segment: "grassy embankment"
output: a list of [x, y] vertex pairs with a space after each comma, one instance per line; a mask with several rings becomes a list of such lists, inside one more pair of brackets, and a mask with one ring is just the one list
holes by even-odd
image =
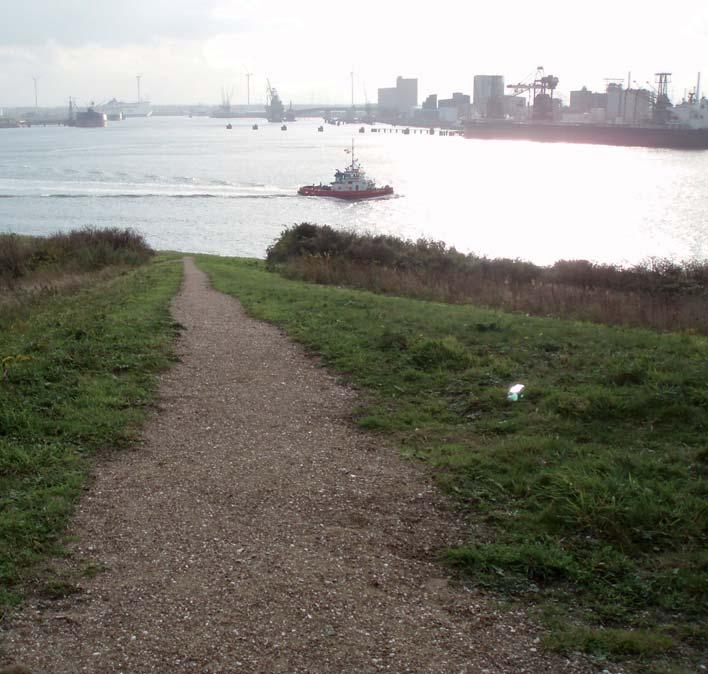
[[562, 260], [547, 268], [522, 260], [500, 258], [492, 259], [471, 254], [465, 255], [440, 242], [426, 240], [406, 241], [390, 236], [358, 234], [329, 227], [303, 223], [287, 230], [269, 251], [268, 261], [289, 277], [313, 282], [358, 287], [374, 291], [452, 303], [469, 303], [541, 315], [668, 330], [689, 330], [708, 335], [708, 262], [690, 261], [679, 263], [665, 259], [651, 259], [628, 268], [579, 260]]
[[[176, 327], [170, 318], [168, 306], [181, 281], [181, 266], [167, 262], [167, 256], [155, 258], [152, 264], [134, 267], [150, 258], [151, 251], [126, 234], [127, 247], [114, 242], [118, 229], [104, 234], [91, 229], [49, 239], [13, 241], [27, 251], [50, 251], [58, 240], [73, 240], [76, 245], [66, 256], [41, 260], [41, 285], [47, 284], [48, 272], [61, 290], [4, 291], [0, 305], [0, 608], [17, 602], [28, 584], [38, 584], [38, 590], [54, 595], [70, 590], [65, 581], [40, 572], [42, 559], [61, 552], [58, 542], [91, 466], [91, 457], [101, 450], [119, 448], [131, 442], [152, 401], [156, 372], [169, 364]], [[29, 267], [14, 277], [14, 284], [37, 280]], [[62, 280], [62, 270], [71, 276], [70, 290]], [[77, 259], [94, 260], [88, 264], [74, 263]]]
[[[250, 314], [277, 324], [361, 388], [367, 400], [357, 412], [358, 424], [397, 443], [406, 455], [426, 462], [435, 472], [438, 481], [471, 516], [469, 544], [443, 553], [443, 558], [469, 582], [536, 605], [549, 630], [545, 646], [562, 651], [584, 650], [599, 657], [628, 658], [642, 671], [692, 671], [704, 647], [708, 561], [706, 550], [706, 440], [708, 428], [708, 340], [699, 337], [544, 318], [390, 296], [288, 280], [266, 270], [262, 262], [200, 256], [197, 264], [208, 272], [216, 288], [238, 297]], [[506, 400], [507, 387], [518, 381], [528, 386], [526, 396], [516, 404]]]

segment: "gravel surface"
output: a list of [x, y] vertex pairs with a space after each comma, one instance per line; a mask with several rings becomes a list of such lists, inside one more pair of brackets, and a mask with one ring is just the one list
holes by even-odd
[[[434, 559], [439, 547], [463, 541], [463, 527], [420, 466], [400, 459], [396, 451], [353, 427], [349, 418], [357, 397], [272, 326], [247, 318], [236, 301], [209, 288], [206, 277], [187, 258], [183, 290], [173, 303], [174, 317], [186, 327], [177, 347], [182, 361], [161, 378], [159, 413], [147, 424], [139, 447], [101, 459], [71, 527], [71, 560], [55, 563], [80, 580], [81, 592], [56, 601], [30, 599], [5, 629], [0, 664], [22, 663], [34, 673], [121, 672], [373, 672], [490, 673], [588, 672], [589, 664], [540, 653], [537, 631], [521, 611], [500, 611], [489, 597], [452, 586]], [[90, 579], [80, 572], [89, 564], [106, 569]]]

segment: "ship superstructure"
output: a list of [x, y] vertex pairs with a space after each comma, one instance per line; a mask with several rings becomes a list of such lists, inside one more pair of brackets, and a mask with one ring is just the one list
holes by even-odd
[[110, 100], [94, 107], [97, 111], [102, 112], [109, 116], [116, 115], [122, 115], [123, 118], [138, 117], [150, 117], [152, 113], [151, 105], [150, 101], [124, 102], [114, 98]]
[[107, 114], [97, 111], [92, 104], [84, 111], [79, 111], [73, 101], [69, 99], [69, 114], [67, 122], [67, 126], [73, 126], [81, 128], [98, 128], [107, 126]]
[[377, 186], [374, 180], [367, 176], [354, 155], [354, 145], [352, 141], [352, 148], [346, 152], [351, 152], [352, 159], [350, 165], [343, 170], [337, 170], [334, 175], [336, 180], [327, 185], [309, 185], [301, 187], [297, 192], [303, 196], [323, 196], [349, 200], [358, 200], [369, 199], [393, 194], [393, 188], [389, 185], [381, 187]]
[[688, 100], [683, 101], [672, 109], [670, 118], [671, 122], [693, 129], [708, 129], [708, 99], [701, 96], [700, 73], [695, 88], [688, 96]]
[[269, 80], [267, 80], [267, 103], [265, 108], [267, 119], [270, 122], [282, 123], [285, 118], [285, 108], [275, 88], [271, 86]]
[[96, 111], [106, 114], [108, 118], [115, 119], [134, 117], [150, 117], [152, 114], [152, 108], [149, 100], [143, 100], [141, 93], [141, 83], [142, 75], [136, 75], [137, 87], [137, 101], [131, 102], [120, 101], [115, 98], [94, 107]]

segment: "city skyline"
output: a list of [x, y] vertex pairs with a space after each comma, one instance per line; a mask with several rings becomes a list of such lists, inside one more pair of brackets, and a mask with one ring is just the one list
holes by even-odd
[[474, 74], [500, 74], [509, 84], [532, 76], [539, 64], [561, 79], [558, 91], [567, 104], [569, 92], [585, 86], [592, 90], [604, 90], [605, 78], [625, 79], [631, 70], [634, 86], [654, 85], [654, 72], [665, 70], [674, 73], [670, 92], [676, 103], [695, 86], [697, 72], [704, 72], [708, 81], [708, 57], [700, 51], [708, 36], [708, 5], [696, 0], [676, 0], [670, 14], [650, 13], [599, 0], [585, 18], [577, 19], [577, 8], [552, 0], [534, 4], [508, 3], [503, 7], [472, 7], [455, 2], [447, 12], [420, 12], [397, 0], [382, 7], [369, 0], [362, 0], [356, 15], [346, 19], [318, 3], [306, 2], [293, 5], [276, 0], [263, 7], [251, 0], [241, 2], [165, 0], [111, 2], [68, 0], [60, 6], [46, 0], [31, 0], [2, 9], [7, 19], [0, 27], [0, 57], [5, 65], [0, 74], [0, 107], [34, 106], [36, 77], [40, 107], [64, 106], [71, 95], [81, 104], [113, 98], [136, 100], [136, 75], [142, 75], [142, 95], [156, 104], [219, 104], [222, 90], [233, 91], [233, 103], [246, 103], [246, 73], [251, 73], [250, 102], [259, 103], [265, 99], [266, 77], [277, 87], [285, 102], [343, 103], [351, 99], [350, 71], [355, 73], [355, 102], [375, 102], [378, 88], [391, 86], [398, 75], [419, 79], [419, 104], [429, 92], [448, 97], [454, 90], [472, 94]]

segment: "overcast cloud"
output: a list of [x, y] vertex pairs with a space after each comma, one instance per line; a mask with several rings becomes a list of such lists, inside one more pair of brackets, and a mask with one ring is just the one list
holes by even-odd
[[245, 72], [253, 72], [251, 101], [263, 100], [266, 77], [276, 85], [287, 102], [349, 101], [351, 69], [356, 73], [355, 98], [375, 101], [377, 87], [390, 86], [398, 74], [419, 78], [419, 99], [432, 92], [448, 97], [453, 90], [471, 93], [475, 73], [504, 74], [509, 83], [532, 73], [538, 64], [560, 77], [560, 93], [585, 85], [598, 89], [604, 87], [604, 78], [631, 75], [642, 86], [660, 69], [674, 72], [674, 99], [693, 86], [697, 72], [703, 70], [708, 85], [708, 2], [704, 0], [672, 0], [670, 8], [658, 12], [649, 2], [602, 0], [582, 4], [563, 0], [484, 2], [454, 0], [421, 10], [407, 0], [359, 0], [354, 7], [315, 0], [201, 0], [0, 0], [0, 107], [34, 103], [34, 76], [39, 78], [39, 105], [62, 105], [73, 95], [82, 103], [112, 98], [135, 99], [135, 74], [143, 74], [143, 93], [155, 103], [219, 102], [221, 88], [234, 89], [234, 102], [246, 102]]
[[49, 42], [70, 46], [80, 46], [88, 43], [113, 46], [118, 45], [143, 44], [164, 38], [187, 39], [204, 38], [222, 31], [239, 31], [248, 29], [248, 3], [243, 3], [243, 13], [228, 15], [219, 12], [220, 2], [203, 0], [107, 0], [2, 0], [2, 20], [0, 24], [0, 43], [7, 45], [40, 45]]

